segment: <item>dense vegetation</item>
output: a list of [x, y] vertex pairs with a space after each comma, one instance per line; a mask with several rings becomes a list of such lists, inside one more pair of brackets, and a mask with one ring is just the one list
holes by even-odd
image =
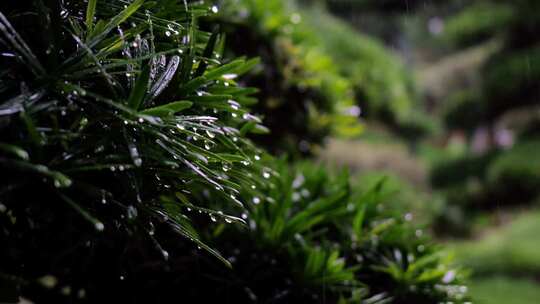
[[[289, 12], [286, 2], [248, 0], [220, 7], [209, 4], [172, 1], [87, 1], [38, 1], [2, 3], [0, 14], [1, 75], [0, 96], [0, 182], [0, 301], [15, 302], [21, 297], [37, 303], [110, 302], [137, 303], [183, 301], [192, 302], [323, 303], [410, 303], [467, 302], [464, 273], [453, 265], [451, 257], [431, 241], [428, 233], [413, 223], [411, 214], [395, 203], [397, 194], [387, 189], [383, 178], [369, 187], [356, 185], [346, 173], [331, 173], [308, 160], [298, 163], [272, 157], [252, 143], [252, 139], [266, 144], [272, 152], [291, 151], [295, 157], [312, 152], [312, 142], [321, 143], [326, 135], [356, 132], [358, 109], [353, 103], [352, 89], [343, 66], [335, 68], [329, 45], [310, 51], [316, 37], [309, 26], [294, 27], [302, 16]], [[354, 86], [370, 85], [369, 77], [356, 77]]]
[[[539, 2], [530, 0], [508, 1], [485, 0], [471, 1], [406, 1], [304, 0], [323, 6], [363, 35], [380, 38], [385, 49], [393, 49], [407, 64], [408, 75], [416, 72], [416, 94], [412, 96], [415, 111], [425, 110], [438, 128], [417, 144], [414, 153], [405, 154], [400, 150], [407, 138], [397, 132], [391, 135], [380, 129], [381, 116], [365, 123], [366, 132], [356, 141], [334, 140], [330, 153], [336, 162], [348, 164], [364, 177], [366, 169], [379, 171], [382, 167], [393, 174], [394, 186], [404, 193], [413, 188], [406, 202], [423, 202], [413, 213], [421, 213], [439, 237], [456, 242], [457, 258], [473, 270], [471, 295], [476, 303], [538, 303], [538, 255], [533, 255], [537, 242], [535, 237], [540, 231], [534, 223], [537, 219], [539, 196], [538, 174], [540, 117], [538, 113], [539, 87], [538, 78]], [[353, 63], [347, 61], [348, 55], [340, 58], [356, 71]], [[319, 16], [313, 25], [325, 24]], [[337, 40], [336, 35], [327, 35], [328, 39]], [[368, 118], [370, 108], [363, 109]], [[333, 50], [337, 52], [347, 48], [341, 47]], [[417, 123], [423, 120], [419, 117], [413, 120]], [[390, 90], [377, 90], [385, 94]]]
[[[518, 1], [511, 3], [503, 3], [487, 1], [473, 1], [449, 18], [444, 39], [451, 41], [454, 46], [458, 48], [484, 44], [488, 41], [495, 42], [498, 46], [485, 61], [479, 70], [479, 80], [450, 95], [443, 112], [446, 126], [451, 131], [464, 131], [467, 135], [468, 149], [475, 155], [471, 156], [464, 155], [438, 163], [435, 167], [432, 176], [435, 186], [443, 189], [446, 194], [466, 212], [474, 214], [483, 209], [510, 208], [518, 204], [529, 204], [534, 203], [539, 194], [538, 181], [537, 158], [534, 151], [538, 151], [538, 116], [536, 112], [538, 98], [537, 69], [536, 61], [540, 58], [536, 50], [540, 35], [537, 25], [540, 20], [536, 14], [531, 14], [537, 4], [535, 1]], [[486, 134], [486, 143], [479, 146], [479, 136], [482, 132]], [[486, 16], [480, 19], [479, 12]]]

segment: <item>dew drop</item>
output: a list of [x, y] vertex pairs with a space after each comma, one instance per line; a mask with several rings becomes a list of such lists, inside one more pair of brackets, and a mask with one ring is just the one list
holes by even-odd
[[231, 80], [237, 78], [238, 75], [236, 74], [224, 74], [222, 77], [227, 80]]
[[101, 202], [102, 204], [106, 204], [107, 202], [106, 196], [106, 192], [104, 191], [102, 191], [102, 195]]
[[259, 197], [253, 197], [252, 202], [255, 204], [259, 204], [261, 201]]
[[56, 176], [54, 180], [54, 186], [58, 188], [64, 188], [68, 187], [72, 185], [72, 180], [67, 177], [63, 175], [59, 175], [61, 176]]
[[137, 209], [133, 205], [129, 205], [127, 209], [127, 215], [129, 219], [133, 219], [137, 217], [138, 213]]
[[94, 152], [97, 153], [99, 153], [104, 151], [104, 147], [105, 146], [101, 145], [99, 146], [96, 148], [95, 148]]
[[103, 231], [104, 229], [104, 224], [101, 222], [96, 222], [94, 225], [96, 230], [99, 231]]
[[215, 138], [215, 134], [211, 132], [208, 130], [206, 130], [206, 133], [209, 138]]
[[149, 222], [149, 229], [148, 231], [149, 235], [153, 236], [155, 233], [155, 228], [153, 223], [151, 222]]

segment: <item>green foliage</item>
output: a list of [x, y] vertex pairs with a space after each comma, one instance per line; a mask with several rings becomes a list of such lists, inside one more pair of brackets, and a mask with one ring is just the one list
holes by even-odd
[[452, 94], [445, 103], [444, 114], [444, 120], [446, 128], [450, 130], [466, 130], [469, 136], [471, 136], [473, 132], [480, 122], [485, 121], [487, 118], [485, 106], [482, 102], [481, 97], [476, 91], [470, 90], [464, 90]]
[[[341, 0], [337, 1], [331, 0], [321, 0], [318, 2], [324, 2], [331, 10], [341, 14], [349, 14], [355, 11], [369, 11], [367, 12], [376, 11], [380, 11], [392, 14], [393, 13], [399, 13], [406, 12], [408, 13], [415, 9], [424, 7], [426, 6], [426, 2], [418, 0], [403, 1], [399, 0]], [[441, 2], [438, 0], [433, 0], [429, 3], [437, 2]], [[313, 0], [311, 1], [315, 2], [318, 0]]]
[[[91, 225], [78, 227], [89, 237], [99, 239], [136, 232], [145, 236], [167, 259], [167, 253], [153, 237], [154, 222], [161, 223], [222, 259], [218, 253], [200, 241], [197, 232], [183, 206], [188, 205], [216, 215], [221, 208], [210, 209], [208, 202], [217, 200], [236, 205], [236, 214], [244, 206], [234, 195], [254, 182], [262, 183], [262, 167], [254, 160], [259, 151], [244, 138], [245, 133], [255, 130], [260, 119], [248, 113], [244, 101], [249, 90], [240, 87], [224, 76], [231, 73], [242, 74], [253, 64], [241, 58], [226, 64], [217, 60], [214, 51], [217, 36], [197, 30], [194, 24], [198, 16], [210, 12], [209, 8], [199, 4], [186, 6], [163, 2], [156, 6], [139, 0], [125, 6], [122, 1], [104, 2], [89, 1], [87, 8], [77, 3], [62, 5], [11, 5], [0, 14], [1, 43], [6, 50], [1, 66], [0, 149], [0, 165], [2, 169], [0, 200], [3, 211], [1, 215], [2, 243], [12, 248], [1, 260], [18, 261], [21, 257], [16, 250], [41, 250], [26, 239], [39, 236], [34, 230], [49, 230], [51, 223], [80, 219]], [[173, 22], [158, 17], [172, 4], [180, 18]], [[241, 218], [219, 213], [219, 217], [242, 223]], [[36, 38], [34, 29], [40, 27], [41, 36]], [[28, 235], [14, 232], [28, 231]]]
[[433, 216], [439, 212], [440, 205], [436, 197], [432, 196], [413, 185], [407, 180], [391, 172], [382, 172], [378, 171], [368, 172], [363, 171], [359, 176], [357, 186], [355, 182], [355, 186], [360, 191], [367, 191], [378, 184], [381, 180], [385, 180], [379, 191], [383, 195], [391, 198], [391, 202], [387, 202], [388, 207], [403, 214], [408, 214], [408, 217], [414, 219], [415, 226], [422, 227], [430, 227], [433, 223]]
[[473, 4], [468, 7], [449, 19], [445, 26], [445, 36], [455, 44], [462, 47], [471, 45], [485, 40], [491, 38], [506, 27], [515, 17], [515, 13], [511, 4], [503, 3], [492, 3], [488, 1], [473, 1]]
[[534, 280], [530, 279], [517, 278], [513, 277], [495, 276], [497, 277], [489, 277], [472, 280], [469, 287], [469, 291], [475, 303], [484, 304], [536, 304], [540, 296], [540, 290], [538, 289], [538, 285]]
[[538, 152], [540, 148], [540, 142], [536, 141], [520, 142], [508, 151], [495, 158], [488, 169], [487, 176], [489, 187], [499, 198], [503, 202], [509, 203], [514, 202], [528, 203], [540, 194], [540, 158], [538, 158]]
[[441, 232], [452, 232], [457, 235], [465, 235], [471, 232], [473, 222], [470, 218], [476, 218], [482, 210], [507, 209], [520, 205], [529, 205], [534, 204], [539, 195], [540, 182], [537, 152], [539, 148], [539, 142], [532, 140], [518, 143], [508, 150], [498, 150], [477, 156], [468, 156], [440, 162], [433, 167], [431, 173], [431, 183], [444, 196], [446, 203], [445, 211], [441, 213], [439, 219], [435, 221], [436, 225], [435, 229]]
[[489, 275], [535, 275], [540, 273], [540, 260], [538, 254], [540, 244], [536, 241], [540, 227], [539, 223], [540, 215], [539, 211], [530, 211], [517, 217], [506, 226], [497, 229], [493, 231], [480, 241], [470, 241], [455, 244], [455, 248], [458, 253], [457, 257], [461, 262], [474, 270], [474, 274], [479, 277]]
[[441, 161], [433, 166], [430, 175], [431, 183], [434, 187], [439, 188], [448, 187], [453, 185], [465, 183], [470, 179], [475, 179], [484, 180], [486, 176], [487, 168], [498, 153], [495, 151], [482, 155], [471, 155], [455, 158], [456, 157], [443, 161]]
[[[246, 1], [242, 7], [223, 6], [223, 15], [215, 16], [216, 8], [201, 2], [173, 1], [91, 1], [85, 2], [56, 1], [8, 2], [0, 13], [0, 43], [2, 50], [0, 65], [0, 168], [0, 247], [0, 286], [0, 301], [9, 296], [16, 301], [19, 294], [30, 300], [57, 303], [89, 302], [147, 303], [152, 302], [248, 302], [297, 303], [301, 301], [340, 303], [405, 303], [464, 302], [463, 273], [452, 265], [449, 257], [437, 247], [400, 210], [387, 207], [395, 197], [380, 181], [365, 190], [352, 185], [347, 174], [335, 176], [307, 162], [293, 167], [286, 161], [277, 161], [252, 145], [247, 136], [268, 132], [260, 117], [250, 113], [249, 108], [261, 109], [277, 132], [275, 138], [303, 145], [305, 131], [309, 140], [320, 141], [334, 125], [348, 132], [357, 131], [356, 117], [347, 112], [352, 105], [350, 84], [322, 49], [311, 50], [308, 26], [289, 32], [288, 25], [298, 22], [298, 15], [290, 14], [282, 1]], [[263, 69], [258, 74], [239, 78], [260, 63], [257, 59], [223, 59], [227, 43], [218, 30], [204, 31], [219, 21], [227, 31], [246, 34], [229, 46], [256, 56], [261, 45]], [[259, 87], [260, 91], [238, 85], [244, 80]], [[263, 99], [263, 108], [256, 108], [254, 94]], [[276, 106], [281, 115], [263, 110]], [[268, 101], [280, 97], [277, 106]]]
[[[453, 268], [450, 258], [431, 243], [423, 232], [409, 222], [409, 215], [405, 215], [391, 202], [400, 195], [386, 189], [383, 179], [371, 186], [353, 187], [346, 174], [334, 176], [324, 170], [309, 163], [302, 163], [294, 171], [287, 168], [286, 162], [281, 162], [276, 177], [271, 179], [273, 185], [265, 197], [250, 197], [252, 201], [245, 216], [251, 228], [249, 242], [235, 242], [233, 246], [230, 240], [239, 240], [234, 235], [242, 232], [235, 226], [228, 226], [219, 230], [218, 241], [228, 248], [225, 252], [235, 261], [235, 265], [262, 264], [266, 261], [274, 261], [273, 268], [264, 273], [242, 273], [243, 267], [236, 268], [235, 276], [241, 278], [250, 277], [250, 281], [241, 281], [245, 284], [234, 289], [251, 289], [256, 295], [267, 293], [258, 285], [266, 279], [274, 280], [280, 277], [278, 273], [285, 271], [292, 281], [288, 292], [276, 290], [276, 294], [284, 293], [289, 301], [298, 298], [298, 293], [302, 293], [308, 299], [319, 299], [324, 293], [327, 301], [335, 302], [339, 299], [345, 303], [357, 301], [361, 298], [382, 303], [390, 300], [394, 303], [429, 303], [448, 300], [460, 301], [464, 299], [459, 283], [464, 273]], [[291, 262], [285, 270], [281, 263], [284, 256]], [[256, 257], [252, 257], [253, 247], [259, 253]]]
[[362, 129], [357, 120], [358, 110], [354, 108], [353, 93], [348, 80], [340, 74], [333, 61], [318, 45], [310, 42], [307, 37], [317, 34], [302, 22], [303, 15], [294, 11], [294, 4], [283, 0], [260, 1], [256, 0], [243, 0], [239, 1], [223, 1], [219, 21], [228, 35], [226, 49], [236, 55], [261, 56], [261, 67], [245, 79], [247, 83], [260, 89], [256, 96], [260, 101], [255, 110], [265, 117], [265, 123], [275, 135], [271, 137], [256, 138], [274, 152], [286, 151], [294, 155], [299, 150], [304, 153], [314, 152], [323, 138], [331, 133], [349, 136], [356, 134]]
[[418, 138], [432, 131], [434, 127], [428, 116], [423, 114], [416, 102], [417, 97], [414, 86], [412, 74], [395, 55], [386, 50], [383, 45], [371, 38], [358, 32], [319, 9], [310, 9], [305, 15], [306, 22], [312, 30], [313, 34], [310, 38], [323, 46], [325, 51], [335, 62], [337, 67], [352, 83], [355, 93], [355, 99], [368, 118], [379, 120], [388, 125], [397, 133], [408, 139]]
[[485, 104], [486, 111], [490, 118], [496, 118], [508, 111], [519, 107], [530, 106], [535, 106], [540, 95], [538, 92], [538, 85], [536, 81], [540, 76], [540, 47], [532, 46], [529, 48], [509, 49], [496, 54], [487, 62], [483, 72], [483, 80], [484, 90], [486, 97], [483, 101]]
[[440, 163], [433, 168], [431, 174], [431, 183], [439, 189], [443, 189], [452, 203], [472, 208], [491, 207], [521, 203], [529, 203], [538, 195], [539, 175], [538, 159], [536, 155], [539, 148], [539, 143], [535, 141], [529, 141], [516, 144], [511, 150], [494, 151], [480, 156], [469, 156]]
[[487, 38], [492, 38], [500, 43], [500, 49], [492, 55], [483, 66], [481, 76], [482, 89], [481, 98], [477, 100], [479, 109], [482, 109], [484, 118], [493, 121], [512, 109], [535, 105], [538, 98], [538, 86], [535, 80], [539, 77], [538, 62], [540, 56], [538, 49], [540, 34], [538, 27], [540, 20], [534, 12], [539, 8], [537, 1], [526, 0], [503, 3], [495, 1], [485, 1], [472, 1], [466, 5], [455, 15], [448, 18], [446, 29], [446, 37], [463, 47], [484, 42]]

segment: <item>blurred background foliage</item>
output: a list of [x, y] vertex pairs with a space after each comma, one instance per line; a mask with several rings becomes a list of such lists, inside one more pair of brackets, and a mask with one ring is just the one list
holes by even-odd
[[[416, 210], [427, 218], [433, 232], [442, 240], [450, 242], [457, 253], [457, 257], [472, 269], [471, 296], [479, 303], [535, 303], [539, 301], [536, 264], [538, 260], [533, 248], [539, 242], [532, 236], [540, 231], [534, 224], [539, 198], [538, 171], [539, 102], [538, 47], [540, 41], [538, 1], [527, 0], [519, 1], [342, 1], [302, 1], [323, 6], [333, 15], [345, 21], [360, 33], [379, 39], [404, 62], [409, 75], [415, 74], [414, 83], [416, 95], [412, 95], [417, 109], [425, 112], [436, 128], [409, 152], [401, 147], [408, 147], [407, 138], [366, 120], [365, 132], [355, 142], [335, 140], [323, 155], [323, 160], [353, 167], [361, 177], [371, 170], [386, 170], [404, 181], [403, 189], [413, 187], [412, 193], [420, 203]], [[379, 156], [365, 156], [371, 153]]]

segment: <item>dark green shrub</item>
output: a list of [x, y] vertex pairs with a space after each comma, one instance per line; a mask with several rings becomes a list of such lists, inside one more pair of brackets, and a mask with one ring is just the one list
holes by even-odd
[[446, 206], [436, 219], [434, 229], [441, 235], [453, 234], [462, 236], [470, 233], [472, 227], [470, 218], [474, 218], [484, 211], [499, 209], [506, 209], [519, 205], [529, 205], [535, 201], [539, 194], [540, 183], [537, 152], [539, 148], [538, 142], [533, 140], [520, 142], [510, 149], [495, 151], [479, 156], [470, 156], [438, 164], [431, 170], [431, 183], [445, 199]]
[[355, 30], [343, 22], [329, 15], [320, 9], [312, 8], [305, 15], [306, 22], [314, 29], [311, 39], [322, 45], [326, 53], [332, 57], [341, 73], [349, 78], [354, 89], [356, 101], [362, 110], [366, 118], [383, 122], [396, 134], [412, 141], [420, 138], [434, 131], [435, 127], [434, 123], [422, 110], [421, 105], [417, 103], [418, 97], [411, 74], [398, 57], [386, 50], [381, 43]]
[[482, 155], [471, 155], [445, 161], [435, 164], [430, 173], [430, 180], [432, 185], [436, 188], [442, 188], [465, 183], [470, 179], [484, 180], [486, 176], [487, 168], [499, 152], [497, 151], [493, 151]]
[[458, 13], [457, 15], [450, 17], [445, 26], [445, 36], [453, 43], [461, 47], [466, 47], [486, 40], [495, 36], [509, 25], [515, 17], [515, 11], [511, 4], [503, 3], [495, 3], [488, 1], [473, 1], [471, 5]]
[[[141, 260], [145, 263], [169, 258], [168, 248], [160, 244], [158, 231], [176, 231], [178, 239], [186, 238], [185, 248], [199, 246], [221, 258], [218, 253], [200, 241], [191, 217], [183, 205], [188, 203], [210, 215], [241, 223], [241, 218], [219, 213], [227, 204], [237, 206], [228, 210], [237, 214], [244, 208], [236, 196], [241, 189], [262, 181], [262, 167], [256, 160], [259, 152], [243, 137], [247, 132], [257, 130], [259, 119], [248, 112], [242, 102], [252, 90], [239, 87], [224, 75], [230, 73], [241, 74], [251, 67], [252, 62], [239, 59], [225, 64], [217, 60], [213, 50], [219, 39], [218, 35], [198, 31], [195, 25], [197, 17], [211, 12], [207, 6], [199, 4], [186, 6], [164, 1], [158, 4], [137, 0], [128, 5], [122, 1], [65, 2], [49, 1], [46, 5], [39, 1], [2, 4], [0, 30], [3, 53], [0, 68], [2, 102], [0, 106], [0, 208], [1, 273], [20, 277], [25, 295], [40, 276], [53, 275], [67, 288], [86, 288], [87, 292], [95, 292], [96, 277], [104, 284], [117, 285], [121, 277], [134, 270], [132, 263]], [[174, 22], [158, 17], [170, 13], [177, 14]], [[202, 227], [211, 219], [197, 220]], [[224, 202], [219, 205], [209, 205], [215, 201]]]
[[540, 138], [540, 119], [536, 118], [533, 118], [533, 119], [526, 123], [521, 131], [519, 132], [518, 137], [518, 141], [528, 141], [538, 139]]
[[472, 90], [463, 90], [465, 91], [460, 91], [453, 94], [449, 97], [445, 105], [443, 117], [446, 128], [450, 130], [465, 130], [470, 137], [479, 124], [487, 120], [486, 107], [482, 102], [481, 96], [476, 92]]
[[484, 68], [484, 85], [486, 109], [489, 118], [496, 118], [509, 110], [521, 107], [536, 105], [537, 101], [540, 96], [538, 83], [534, 80], [540, 78], [540, 47], [529, 47], [531, 48], [512, 50], [505, 50], [493, 56], [488, 62]]
[[534, 106], [538, 98], [538, 84], [534, 81], [539, 75], [538, 62], [540, 55], [538, 50], [540, 18], [534, 12], [540, 8], [537, 1], [524, 0], [504, 3], [496, 1], [471, 1], [455, 15], [448, 18], [446, 33], [459, 43], [471, 44], [473, 42], [479, 43], [484, 42], [486, 38], [494, 38], [499, 45], [499, 49], [488, 58], [481, 71], [482, 93], [481, 101], [485, 119], [494, 121], [506, 112], [516, 108]]
[[[300, 164], [297, 169], [291, 170], [285, 162], [281, 162], [277, 171], [279, 178], [270, 179], [273, 185], [265, 197], [248, 196], [244, 199], [252, 201], [245, 216], [251, 228], [246, 239], [239, 237], [244, 231], [235, 226], [225, 224], [212, 233], [223, 252], [233, 263], [234, 269], [226, 281], [233, 282], [233, 287], [223, 294], [234, 302], [245, 302], [253, 291], [258, 301], [290, 302], [302, 298], [307, 302], [352, 303], [360, 300], [399, 303], [431, 303], [450, 300], [458, 302], [464, 301], [463, 289], [459, 284], [462, 273], [451, 268], [450, 260], [435, 246], [430, 242], [426, 234], [411, 222], [411, 215], [396, 208], [397, 204], [392, 201], [401, 194], [386, 190], [383, 180], [370, 187], [355, 187], [349, 183], [347, 174], [334, 176], [309, 163]], [[256, 271], [263, 268], [268, 269], [264, 272]], [[282, 284], [284, 276], [288, 285]]]
[[497, 206], [511, 204], [518, 204], [529, 203], [540, 194], [540, 158], [538, 158], [538, 151], [540, 151], [540, 142], [536, 141], [529, 141], [527, 142], [521, 142], [517, 144], [509, 150], [502, 153], [490, 164], [487, 174], [488, 186], [493, 195], [494, 202]]

